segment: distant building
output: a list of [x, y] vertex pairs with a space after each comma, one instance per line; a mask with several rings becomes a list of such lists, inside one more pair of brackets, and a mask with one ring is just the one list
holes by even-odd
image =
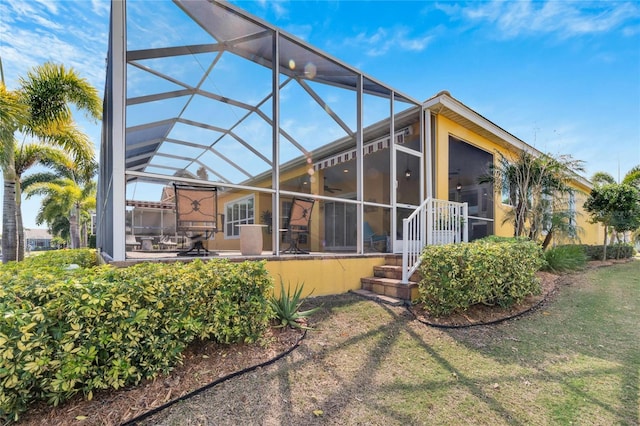
[[51, 244], [52, 236], [46, 229], [25, 229], [25, 250], [48, 250], [52, 248]]

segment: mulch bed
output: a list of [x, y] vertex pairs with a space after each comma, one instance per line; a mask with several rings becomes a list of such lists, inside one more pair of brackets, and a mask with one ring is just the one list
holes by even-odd
[[540, 279], [542, 291], [540, 295], [531, 295], [525, 298], [522, 303], [506, 308], [481, 304], [471, 306], [466, 311], [453, 313], [446, 316], [435, 316], [431, 314], [420, 304], [410, 307], [410, 309], [417, 319], [426, 324], [441, 327], [466, 327], [478, 325], [484, 325], [499, 322], [520, 315], [533, 309], [548, 297], [556, 288], [556, 284], [560, 276], [545, 272], [538, 272], [536, 276]]
[[271, 328], [262, 341], [252, 344], [241, 344], [225, 345], [212, 342], [195, 342], [185, 351], [183, 362], [168, 375], [144, 382], [138, 386], [119, 390], [110, 390], [100, 391], [95, 394], [92, 401], [87, 401], [80, 394], [59, 407], [53, 408], [43, 403], [36, 404], [26, 413], [21, 416], [20, 424], [29, 425], [119, 425], [177, 398], [188, 394], [214, 381], [247, 368], [264, 363], [293, 347], [303, 335], [303, 331], [286, 328]]
[[[418, 320], [426, 324], [438, 327], [453, 328], [471, 327], [471, 326], [492, 324], [516, 317], [533, 310], [555, 293], [559, 285], [568, 280], [562, 278], [568, 275], [558, 275], [547, 272], [537, 272], [537, 276], [540, 280], [542, 289], [541, 294], [528, 296], [520, 304], [507, 308], [479, 304], [469, 307], [466, 311], [453, 313], [449, 315], [439, 317], [431, 314], [420, 304], [410, 307], [411, 311]], [[585, 269], [591, 269], [629, 262], [634, 259], [621, 259], [619, 260], [595, 261], [588, 261]]]

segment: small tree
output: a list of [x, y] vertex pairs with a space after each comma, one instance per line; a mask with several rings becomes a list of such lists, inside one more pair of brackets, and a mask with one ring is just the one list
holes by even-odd
[[[569, 184], [575, 173], [583, 170], [583, 162], [575, 159], [568, 155], [554, 156], [550, 154], [536, 155], [524, 149], [511, 159], [500, 153], [497, 163], [490, 167], [490, 173], [480, 178], [480, 183], [488, 182], [493, 184], [495, 192], [500, 193], [505, 189], [509, 190], [511, 201], [514, 207], [505, 217], [505, 222], [513, 222], [514, 237], [526, 236], [533, 240], [539, 240], [546, 225], [550, 220], [550, 214], [560, 211], [559, 207], [561, 203], [566, 203], [566, 196], [573, 191]], [[555, 232], [553, 227], [546, 232]], [[554, 229], [559, 230], [560, 226]], [[551, 239], [550, 235], [547, 240]]]
[[54, 236], [51, 241], [51, 244], [53, 248], [59, 249], [63, 247], [66, 243], [66, 240], [60, 236]]
[[[629, 170], [623, 177], [621, 182], [617, 182], [615, 178], [609, 173], [600, 171], [595, 173], [591, 178], [591, 180], [596, 187], [602, 186], [608, 184], [615, 184], [619, 183], [631, 185], [640, 191], [640, 165], [636, 165]], [[606, 244], [606, 239], [608, 234], [612, 234], [612, 242], [614, 234], [617, 240], [619, 240], [618, 232], [614, 229], [610, 227], [605, 227], [605, 246]], [[639, 235], [632, 230], [631, 240], [633, 241], [640, 240]], [[624, 234], [624, 241], [626, 241], [626, 234]], [[638, 232], [638, 229], [634, 230]]]
[[607, 236], [606, 230], [611, 227], [617, 232], [634, 231], [640, 227], [640, 191], [633, 186], [628, 184], [622, 184], [610, 183], [595, 187], [591, 192], [589, 197], [584, 205], [585, 210], [590, 213], [593, 223], [603, 223], [605, 230], [603, 260], [606, 260]]

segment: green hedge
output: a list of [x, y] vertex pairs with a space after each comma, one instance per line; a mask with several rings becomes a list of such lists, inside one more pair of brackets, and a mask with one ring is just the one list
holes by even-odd
[[[51, 262], [46, 266], [24, 268], [9, 264], [1, 269], [0, 310], [3, 314], [0, 320], [0, 418], [6, 420], [15, 418], [35, 400], [43, 400], [55, 405], [80, 392], [90, 399], [95, 389], [117, 389], [169, 371], [181, 360], [183, 350], [194, 339], [212, 338], [219, 342], [256, 341], [267, 328], [272, 314], [267, 301], [272, 289], [272, 283], [266, 271], [264, 262], [232, 263], [226, 260], [217, 259], [204, 263], [200, 261], [169, 264], [147, 263], [121, 269], [104, 266], [71, 270], [65, 269], [66, 262]], [[79, 264], [85, 256], [74, 257], [73, 251], [66, 251]], [[38, 256], [43, 266], [49, 253]]]
[[[613, 244], [607, 246], [607, 259], [624, 259], [633, 257], [635, 252], [634, 247], [630, 244]], [[591, 260], [602, 260], [604, 247], [603, 245], [581, 245], [587, 257]]]
[[480, 303], [493, 305], [508, 306], [521, 301], [528, 295], [541, 292], [540, 285], [535, 276], [536, 271], [544, 264], [541, 248], [534, 242], [518, 239], [496, 242], [482, 240], [467, 244], [435, 246], [427, 246], [422, 255], [422, 261], [419, 271], [423, 278], [419, 284], [419, 299], [433, 315], [445, 315], [457, 311], [463, 311], [472, 305]]

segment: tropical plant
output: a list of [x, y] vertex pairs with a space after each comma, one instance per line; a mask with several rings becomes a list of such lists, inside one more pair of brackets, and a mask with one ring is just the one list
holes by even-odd
[[593, 223], [599, 223], [603, 224], [605, 228], [603, 260], [606, 260], [607, 236], [607, 231], [610, 227], [619, 233], [623, 233], [629, 231], [634, 231], [640, 227], [640, 191], [635, 187], [631, 185], [623, 183], [621, 184], [611, 183], [594, 187], [584, 205], [585, 210], [590, 213], [591, 217]]
[[74, 123], [70, 106], [72, 104], [80, 110], [85, 111], [89, 117], [96, 119], [101, 116], [101, 101], [96, 89], [91, 86], [86, 79], [81, 78], [73, 69], [51, 63], [46, 63], [28, 72], [25, 78], [19, 78], [19, 88], [13, 92], [6, 88], [4, 81], [0, 82], [0, 136], [1, 140], [0, 159], [4, 181], [3, 218], [3, 235], [2, 246], [3, 262], [19, 259], [25, 248], [19, 245], [19, 208], [20, 186], [16, 168], [15, 150], [18, 135], [33, 138], [43, 143], [61, 147], [73, 155], [79, 163], [93, 158], [93, 145], [87, 136], [78, 129]]
[[280, 322], [279, 328], [288, 326], [294, 328], [309, 329], [304, 324], [305, 319], [320, 309], [320, 307], [316, 307], [306, 311], [299, 311], [305, 299], [301, 299], [301, 295], [305, 284], [296, 285], [292, 294], [290, 284], [285, 292], [284, 284], [281, 278], [281, 289], [279, 297], [270, 296], [269, 303], [275, 313], [276, 317]]
[[621, 182], [617, 182], [615, 178], [610, 174], [606, 172], [597, 172], [592, 176], [591, 180], [595, 186], [601, 186], [607, 184], [612, 184], [619, 183], [628, 184], [640, 189], [640, 165], [636, 165], [629, 170], [622, 179]]
[[[15, 163], [16, 187], [16, 223], [18, 238], [18, 247], [25, 247], [24, 240], [24, 232], [21, 207], [22, 193], [24, 188], [23, 179], [23, 174], [37, 164], [54, 163], [59, 163], [66, 160], [67, 154], [61, 149], [40, 143], [24, 143], [15, 147], [14, 159]], [[18, 260], [23, 260], [24, 255], [23, 250], [18, 250]]]
[[52, 235], [60, 235], [71, 242], [72, 249], [86, 246], [88, 239], [87, 225], [91, 219], [91, 211], [95, 209], [96, 183], [92, 180], [99, 166], [93, 161], [78, 163], [72, 158], [64, 154], [54, 158], [41, 160], [42, 164], [49, 167], [52, 171], [33, 174], [24, 179], [23, 184], [27, 197], [37, 194], [46, 196], [36, 219], [38, 224], [47, 223]]
[[504, 223], [513, 222], [513, 235], [517, 237], [526, 236], [533, 240], [538, 240], [546, 229], [547, 234], [559, 231], [560, 227], [548, 229], [549, 215], [563, 210], [560, 206], [566, 203], [566, 197], [574, 191], [569, 185], [576, 172], [583, 171], [583, 161], [573, 159], [570, 155], [554, 156], [550, 154], [536, 155], [523, 149], [511, 159], [500, 152], [497, 163], [490, 165], [488, 174], [480, 178], [480, 183], [492, 183], [496, 193], [501, 193], [506, 189], [509, 193], [509, 197], [514, 208], [505, 215]]
[[579, 232], [582, 232], [582, 228], [577, 225], [575, 218], [576, 213], [569, 210], [560, 210], [546, 213], [545, 222], [547, 225], [547, 232], [542, 241], [542, 248], [546, 249], [552, 241], [553, 236], [562, 236], [571, 240], [577, 240]]
[[562, 246], [554, 247], [544, 252], [544, 256], [546, 263], [543, 269], [553, 272], [560, 272], [580, 270], [585, 266], [587, 259], [584, 247], [577, 245], [564, 245]]
[[51, 246], [58, 249], [63, 247], [65, 245], [66, 241], [63, 237], [59, 236], [54, 236], [51, 240]]
[[91, 180], [81, 183], [68, 178], [59, 178], [53, 181], [36, 183], [28, 187], [26, 191], [28, 197], [36, 194], [45, 196], [40, 210], [36, 218], [38, 225], [46, 221], [50, 230], [55, 231], [55, 225], [60, 224], [60, 217], [68, 217], [68, 226], [71, 248], [78, 248], [86, 244], [86, 231], [81, 233], [81, 229], [87, 220], [89, 211], [94, 210], [96, 205], [96, 182]]

